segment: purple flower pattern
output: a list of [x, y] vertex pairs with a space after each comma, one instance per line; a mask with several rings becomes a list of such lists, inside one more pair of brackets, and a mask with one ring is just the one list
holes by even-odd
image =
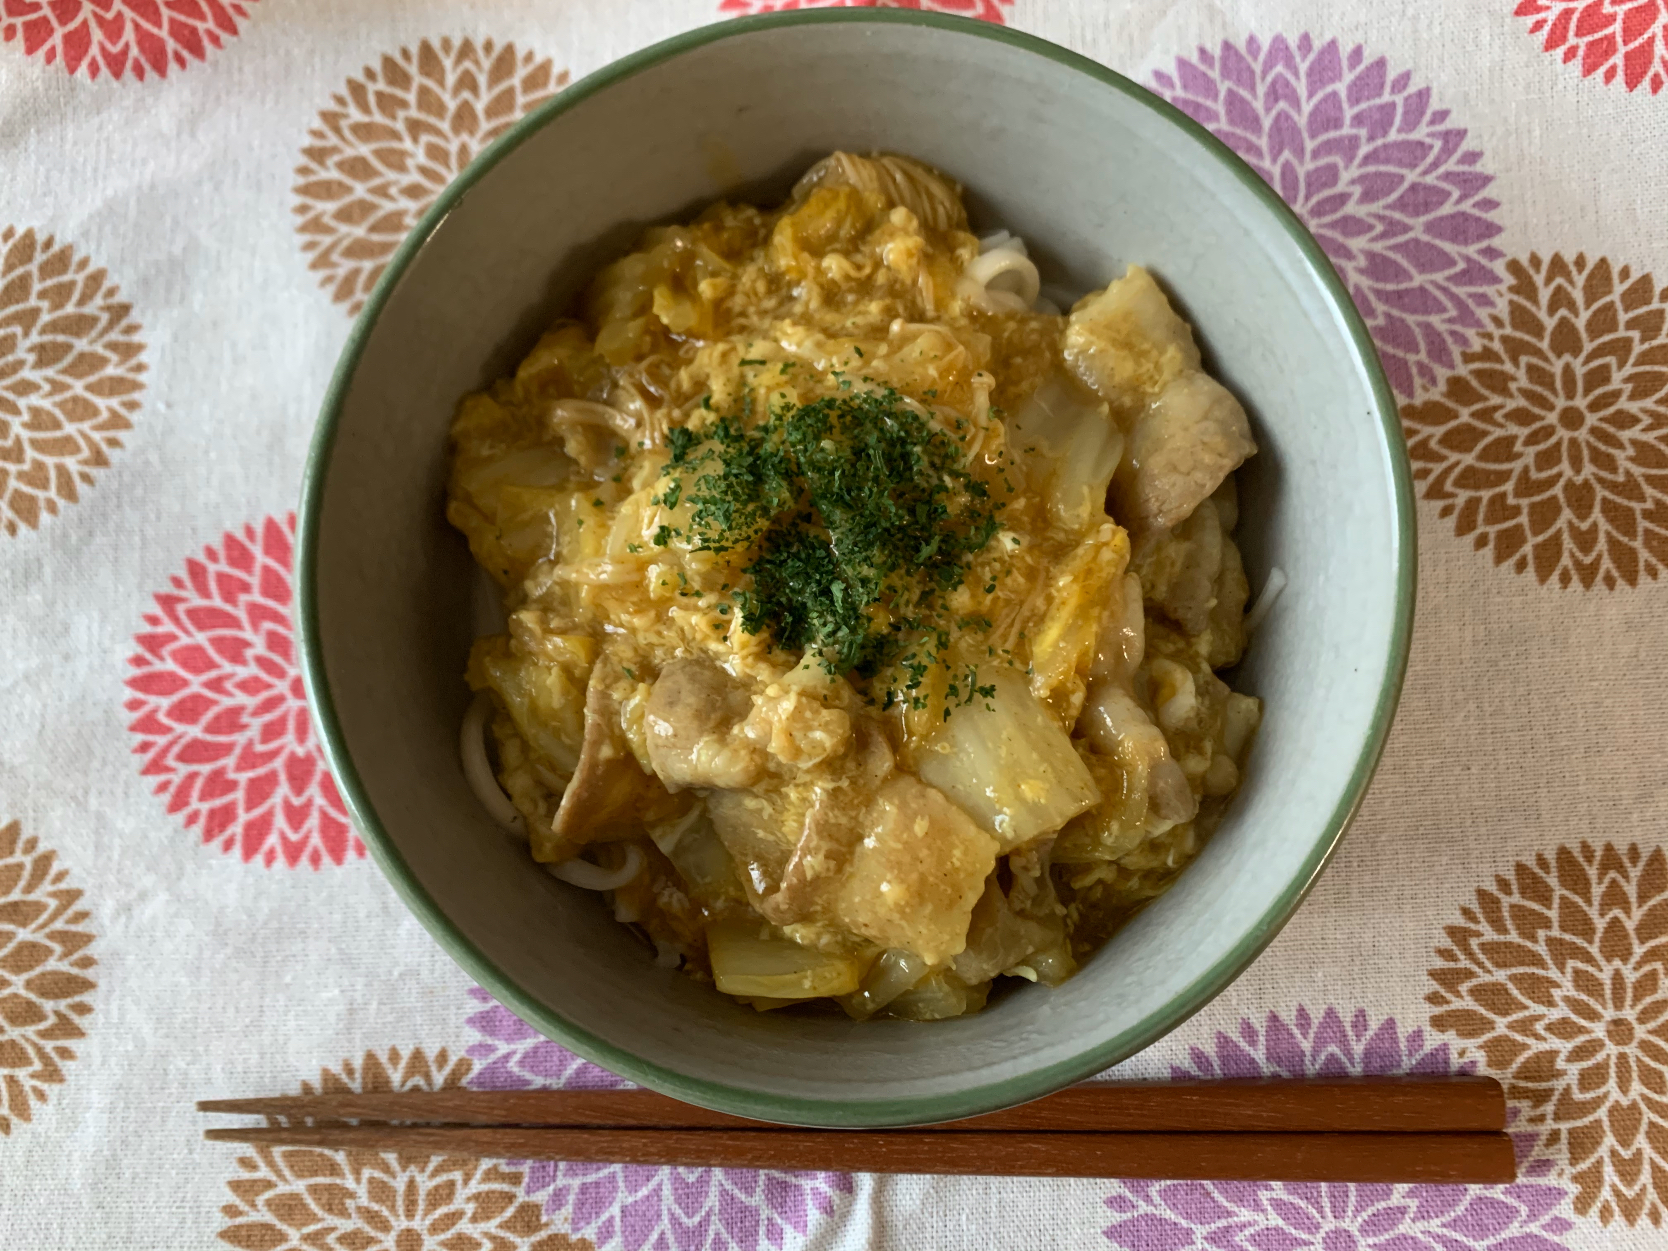
[[[836, 1193], [851, 1193], [851, 1179], [843, 1174], [701, 1169], [532, 1161], [518, 1164], [526, 1170], [525, 1193], [542, 1200], [546, 1214], [606, 1251], [748, 1251], [797, 1245], [809, 1232], [815, 1217], [831, 1212]], [[465, 1052], [476, 1064], [466, 1083], [475, 1088], [500, 1090], [545, 1087], [596, 1089], [627, 1087], [631, 1084], [544, 1038], [479, 987], [469, 993], [483, 1008], [466, 1019], [480, 1037]]]
[[[1572, 1225], [1562, 1214], [1569, 1191], [1548, 1180], [1554, 1161], [1536, 1155], [1539, 1134], [1515, 1134], [1521, 1180], [1513, 1185], [1472, 1187], [1428, 1185], [1329, 1184], [1121, 1181], [1105, 1203], [1115, 1216], [1104, 1236], [1125, 1251], [1565, 1251], [1560, 1238]], [[1375, 1023], [1360, 1009], [1347, 1021], [1330, 1006], [1318, 1018], [1300, 1006], [1289, 1021], [1271, 1012], [1260, 1026], [1242, 1019], [1236, 1034], [1217, 1032], [1213, 1048], [1191, 1047], [1187, 1064], [1171, 1067], [1175, 1080], [1470, 1072], [1470, 1064], [1455, 1065], [1447, 1045], [1416, 1028], [1403, 1032], [1393, 1018]]]
[[1155, 89], [1240, 154], [1302, 217], [1342, 276], [1373, 336], [1393, 388], [1408, 398], [1455, 367], [1503, 280], [1497, 263], [1505, 255], [1490, 242], [1502, 229], [1491, 217], [1500, 204], [1483, 194], [1494, 178], [1476, 168], [1482, 152], [1465, 146], [1468, 131], [1451, 123], [1448, 109], [1433, 108], [1430, 87], [1413, 87], [1410, 71], [1391, 74], [1386, 57], [1369, 60], [1360, 45], [1345, 53], [1336, 39], [1317, 45], [1306, 32], [1293, 43], [1281, 34], [1265, 45], [1255, 36], [1175, 61], [1175, 71], [1154, 73]]

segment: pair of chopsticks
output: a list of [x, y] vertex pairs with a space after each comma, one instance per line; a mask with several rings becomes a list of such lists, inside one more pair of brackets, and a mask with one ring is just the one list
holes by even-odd
[[1455, 1077], [1201, 1083], [1080, 1085], [1017, 1107], [964, 1120], [911, 1129], [833, 1130], [790, 1128], [718, 1113], [645, 1090], [496, 1092], [464, 1090], [358, 1093], [201, 1101], [200, 1111], [265, 1116], [283, 1124], [207, 1130], [209, 1140], [276, 1146], [691, 1167], [1004, 1176], [1431, 1183], [1496, 1183], [1516, 1180], [1502, 1087], [1490, 1077]]

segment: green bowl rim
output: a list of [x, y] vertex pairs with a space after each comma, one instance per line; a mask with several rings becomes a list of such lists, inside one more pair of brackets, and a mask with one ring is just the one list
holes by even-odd
[[[519, 121], [491, 145], [446, 188], [395, 253], [353, 326], [328, 389], [304, 470], [297, 547], [296, 612], [304, 686], [326, 757], [352, 817], [374, 858], [409, 908], [464, 970], [527, 1023], [584, 1057], [632, 1081], [695, 1104], [770, 1121], [840, 1127], [875, 1127], [927, 1123], [964, 1117], [1024, 1102], [1101, 1071], [1146, 1047], [1207, 1005], [1269, 944], [1309, 892], [1352, 820], [1384, 748], [1407, 667], [1416, 589], [1416, 530], [1411, 476], [1396, 405], [1367, 329], [1328, 257], [1285, 202], [1230, 148], [1181, 111], [1112, 69], [1043, 39], [996, 24], [911, 10], [836, 8], [793, 11], [730, 19], [683, 33], [621, 58], [578, 81]], [[953, 1093], [873, 1100], [807, 1098], [767, 1093], [689, 1076], [642, 1059], [580, 1028], [523, 991], [444, 915], [385, 832], [351, 761], [326, 680], [318, 620], [317, 555], [322, 498], [340, 415], [371, 329], [408, 266], [453, 208], [490, 169], [551, 119], [601, 90], [696, 47], [764, 29], [828, 23], [862, 23], [922, 26], [1003, 42], [1089, 76], [1164, 117], [1214, 154], [1278, 219], [1298, 244], [1341, 315], [1372, 385], [1392, 477], [1397, 518], [1398, 568], [1394, 626], [1371, 727], [1343, 795], [1296, 877], [1227, 955], [1171, 999], [1162, 1010], [1067, 1060]]]

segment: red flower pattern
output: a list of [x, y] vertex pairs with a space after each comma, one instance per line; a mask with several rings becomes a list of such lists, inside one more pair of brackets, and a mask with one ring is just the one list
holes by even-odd
[[1581, 76], [1588, 77], [1601, 72], [1604, 84], [1612, 84], [1620, 74], [1628, 92], [1647, 82], [1653, 95], [1661, 91], [1668, 73], [1668, 5], [1661, 0], [1519, 0], [1513, 15], [1530, 19], [1530, 34], [1542, 35], [1544, 52], [1561, 52], [1565, 65], [1579, 61]]
[[351, 830], [341, 798], [314, 742], [295, 656], [290, 608], [294, 515], [283, 521], [273, 517], [222, 536], [220, 547], [209, 546], [154, 597], [157, 611], [144, 616], [145, 630], [136, 635], [126, 702], [144, 776], [156, 778], [156, 793], [167, 797], [167, 810], [200, 831], [202, 842], [270, 867], [281, 857], [287, 866], [339, 864], [366, 851]]
[[235, 37], [254, 0], [0, 0], [0, 38], [9, 43], [19, 40], [26, 55], [41, 54], [44, 64], [59, 63], [72, 76], [85, 67], [88, 78], [96, 80], [102, 70], [119, 81], [130, 69], [135, 80], [143, 80], [148, 70], [163, 78], [171, 66], [186, 68], [189, 59], [204, 61], [210, 49], [219, 49], [225, 39]]
[[1014, 0], [721, 0], [719, 11], [726, 14], [743, 15], [828, 7], [870, 7], [907, 9], [950, 14], [1004, 24], [1003, 9], [1012, 6]]

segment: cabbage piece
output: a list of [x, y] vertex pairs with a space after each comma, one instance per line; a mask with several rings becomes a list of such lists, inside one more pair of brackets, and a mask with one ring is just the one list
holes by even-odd
[[1127, 532], [1105, 521], [1090, 536], [1049, 570], [1043, 603], [1027, 628], [1032, 660], [1030, 688], [1039, 699], [1050, 699], [1067, 720], [1074, 720], [1080, 708], [1086, 679], [1091, 669], [1106, 603], [1117, 596], [1120, 578], [1129, 560]]
[[651, 542], [659, 509], [650, 502], [655, 493], [648, 487], [634, 492], [620, 503], [609, 531], [606, 552], [611, 559], [620, 560], [642, 555], [645, 562], [656, 551]]
[[1110, 415], [1109, 406], [1065, 376], [1057, 374], [1046, 380], [1022, 406], [1012, 421], [1008, 442], [1025, 464], [1028, 478], [1041, 490], [1055, 522], [1066, 530], [1081, 531], [1104, 513], [1107, 492], [1124, 450], [1124, 437]]
[[790, 277], [802, 279], [820, 271], [820, 259], [830, 251], [850, 251], [862, 236], [886, 210], [883, 196], [878, 192], [867, 192], [851, 186], [822, 185], [814, 188], [787, 213], [778, 218], [772, 232], [771, 249], [776, 265]]
[[666, 856], [682, 879], [690, 897], [699, 904], [712, 905], [727, 900], [742, 901], [745, 897], [734, 861], [718, 835], [702, 803], [698, 803], [689, 814], [678, 821], [650, 828], [649, 832], [658, 849]]
[[935, 971], [914, 987], [895, 998], [888, 1006], [887, 1011], [894, 1016], [917, 1021], [941, 1020], [979, 1011], [986, 1005], [990, 987], [989, 981], [970, 986], [952, 971], [946, 969]]
[[448, 489], [447, 519], [466, 536], [476, 560], [503, 586], [518, 584], [534, 561], [554, 555], [562, 493], [557, 489], [574, 475], [576, 464], [556, 446], [545, 441], [537, 419], [479, 393], [463, 400], [451, 431], [456, 452]]
[[989, 675], [994, 694], [957, 707], [939, 729], [921, 746], [918, 774], [942, 791], [997, 837], [1000, 855], [1055, 829], [1100, 800], [1099, 791], [1065, 731], [1031, 692], [1019, 671], [1002, 667]]
[[501, 584], [510, 585], [520, 582], [536, 562], [556, 558], [559, 554], [559, 514], [567, 493], [551, 490], [510, 485], [496, 491], [495, 524], [481, 545], [497, 563], [490, 570]]
[[600, 554], [603, 535], [600, 528], [593, 528], [587, 539], [585, 521], [594, 521], [603, 514], [592, 503], [597, 491], [504, 485], [496, 491], [496, 541], [509, 571], [508, 584], [520, 582], [540, 561], [569, 562]]
[[656, 290], [666, 283], [681, 257], [681, 228], [648, 232], [643, 247], [608, 266], [594, 279], [587, 297], [588, 319], [598, 327], [594, 351], [615, 367], [626, 365], [645, 350], [658, 337], [655, 328], [661, 323], [653, 314]]
[[572, 461], [553, 445], [539, 445], [508, 452], [485, 464], [474, 465], [459, 474], [458, 484], [465, 489], [485, 508], [492, 506], [494, 494], [504, 486], [556, 486], [567, 480], [573, 469]]
[[813, 782], [801, 781], [778, 788], [753, 790], [714, 790], [706, 796], [707, 811], [722, 843], [732, 858], [754, 908], [769, 900], [781, 888], [782, 878], [819, 794]]
[[545, 333], [515, 372], [516, 391], [525, 399], [553, 396], [566, 396], [598, 399], [605, 392], [609, 381], [606, 362], [594, 349], [581, 324], [571, 321], [558, 323]]
[[972, 914], [966, 947], [951, 963], [957, 976], [970, 985], [984, 982], [1029, 962], [1028, 958], [1039, 951], [1058, 948], [1065, 942], [1063, 918], [1055, 916], [1044, 918], [1023, 916], [1015, 911], [993, 874]]
[[720, 992], [740, 997], [792, 1000], [845, 995], [858, 989], [863, 971], [861, 962], [854, 957], [818, 951], [777, 936], [770, 927], [753, 921], [725, 920], [707, 927], [708, 951], [715, 983]]
[[556, 768], [564, 783], [576, 767], [584, 734], [585, 691], [597, 654], [597, 643], [588, 636], [545, 634], [536, 656], [503, 635], [478, 639], [472, 648], [466, 676], [472, 690], [491, 689], [529, 747]]
[[456, 454], [450, 486], [454, 497], [462, 495], [484, 511], [492, 512], [494, 492], [502, 485], [553, 486], [561, 483], [572, 473], [572, 462], [547, 440], [541, 419], [535, 413], [484, 393], [471, 394], [461, 402], [450, 431]]

